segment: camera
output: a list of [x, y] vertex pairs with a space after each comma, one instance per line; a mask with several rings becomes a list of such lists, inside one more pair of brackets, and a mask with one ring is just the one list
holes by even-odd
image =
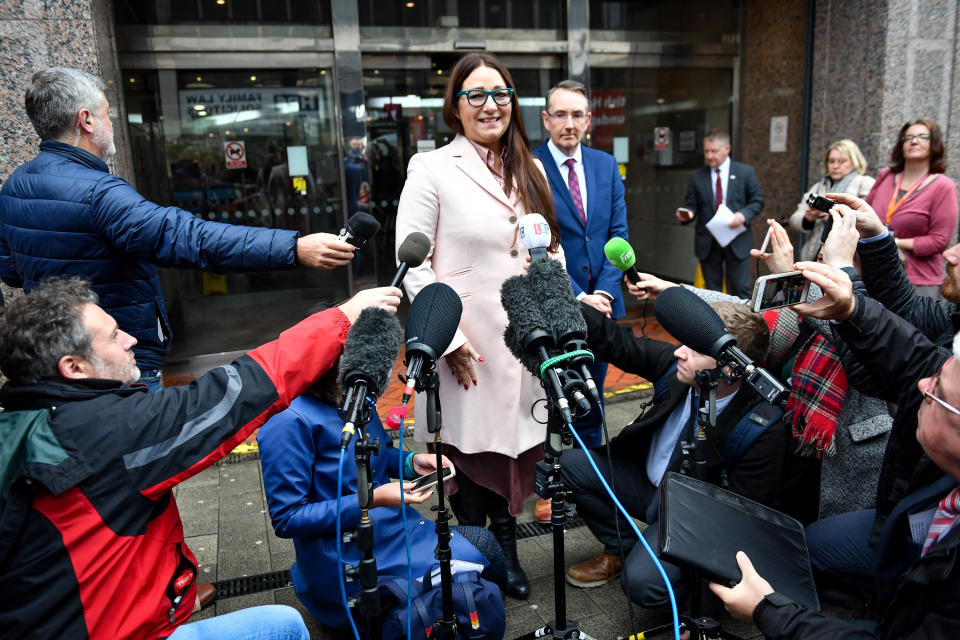
[[828, 213], [837, 203], [827, 198], [811, 193], [808, 197], [806, 203], [809, 207], [816, 209], [823, 212]]

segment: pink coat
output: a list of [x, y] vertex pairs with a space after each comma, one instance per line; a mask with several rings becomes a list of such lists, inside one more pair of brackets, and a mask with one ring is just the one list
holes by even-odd
[[[531, 417], [531, 406], [545, 395], [538, 381], [508, 352], [502, 337], [508, 320], [500, 301], [500, 286], [506, 278], [523, 273], [527, 252], [516, 235], [518, 218], [526, 213], [516, 199], [511, 203], [468, 139], [459, 134], [451, 143], [439, 149], [412, 156], [397, 215], [396, 238], [398, 246], [412, 231], [424, 232], [431, 240], [432, 250], [422, 265], [406, 274], [403, 285], [411, 301], [424, 286], [435, 281], [446, 283], [459, 293], [464, 308], [459, 328], [448, 352], [469, 341], [485, 362], [474, 363], [479, 383], [467, 390], [458, 384], [445, 362], [438, 362], [443, 427], [442, 439], [466, 454], [490, 451], [513, 457], [543, 442], [546, 428]], [[425, 424], [425, 402], [420, 393], [416, 400], [416, 440], [432, 441]], [[544, 421], [546, 414], [542, 401], [536, 408], [537, 419]]]

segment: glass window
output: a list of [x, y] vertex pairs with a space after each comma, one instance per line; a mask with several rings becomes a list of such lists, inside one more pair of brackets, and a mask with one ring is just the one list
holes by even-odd
[[[340, 169], [334, 130], [332, 74], [326, 69], [270, 70], [219, 70], [124, 72], [123, 76], [138, 188], [152, 202], [184, 208], [200, 219], [254, 227], [293, 229], [303, 235], [316, 232], [337, 232], [342, 225]], [[246, 348], [260, 344], [305, 315], [312, 299], [346, 297], [348, 287], [346, 270], [324, 271], [297, 269], [276, 272], [215, 274], [184, 270], [163, 270], [162, 279], [175, 330], [174, 357]]]
[[115, 3], [116, 24], [121, 25], [218, 24], [311, 25], [331, 25], [330, 0], [133, 0], [121, 0]]
[[[445, 0], [416, 0], [385, 3], [380, 0], [358, 0], [361, 34], [368, 37], [380, 37], [401, 32], [410, 36], [417, 32], [409, 29], [428, 29], [445, 33], [447, 29], [458, 29], [466, 31], [449, 32], [457, 37], [481, 38], [498, 37], [502, 35], [486, 31], [493, 29], [513, 30], [522, 29], [529, 31], [524, 34], [526, 39], [566, 39], [566, 2], [562, 0], [458, 0], [452, 3]], [[395, 29], [380, 30], [384, 28], [406, 28], [399, 31]]]
[[689, 43], [735, 43], [739, 29], [739, 0], [687, 0], [682, 5], [682, 10], [678, 10], [678, 4], [664, 0], [590, 0], [590, 17], [591, 39], [602, 40], [632, 40]]
[[591, 69], [591, 100], [592, 123], [588, 135], [592, 146], [615, 155], [620, 163], [625, 182], [629, 229], [637, 257], [637, 269], [692, 282], [695, 264], [691, 226], [681, 227], [674, 218], [675, 209], [683, 204], [690, 172], [703, 165], [702, 139], [707, 131], [717, 128], [730, 130], [732, 119], [733, 72], [731, 68], [595, 68]]

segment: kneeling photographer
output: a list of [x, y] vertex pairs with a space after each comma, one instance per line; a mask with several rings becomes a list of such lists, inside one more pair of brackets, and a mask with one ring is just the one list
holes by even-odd
[[[608, 361], [623, 370], [656, 381], [654, 398], [642, 414], [610, 442], [612, 460], [608, 461], [604, 449], [563, 451], [561, 465], [574, 502], [592, 532], [605, 548], [596, 558], [569, 568], [566, 581], [578, 587], [600, 586], [615, 579], [623, 567], [622, 586], [629, 597], [643, 607], [656, 607], [668, 603], [667, 590], [654, 565], [629, 529], [621, 523], [619, 537], [612, 504], [585, 456], [591, 455], [608, 482], [612, 479], [619, 498], [632, 515], [652, 525], [657, 521], [658, 487], [666, 471], [688, 470], [692, 462], [687, 443], [695, 440], [700, 391], [696, 372], [717, 369], [717, 360], [687, 347], [635, 336], [625, 327], [584, 305], [580, 306], [588, 327], [588, 342], [597, 358]], [[716, 426], [707, 431], [707, 479], [769, 506], [776, 503], [788, 438], [780, 409], [767, 403], [740, 379], [719, 381], [716, 390]], [[766, 355], [770, 333], [762, 317], [740, 304], [718, 303], [711, 305], [747, 356], [758, 363]], [[686, 588], [683, 569], [664, 562], [664, 568], [681, 599]], [[656, 548], [657, 526], [648, 526], [644, 534], [651, 547]], [[740, 438], [749, 429], [752, 435]], [[731, 445], [742, 440], [742, 446]]]

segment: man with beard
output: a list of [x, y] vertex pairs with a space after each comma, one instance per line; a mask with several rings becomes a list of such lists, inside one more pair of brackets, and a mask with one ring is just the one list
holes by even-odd
[[39, 156], [17, 168], [0, 190], [0, 278], [9, 285], [29, 290], [48, 276], [77, 275], [91, 281], [104, 309], [137, 341], [136, 356], [148, 388], [155, 392], [161, 388], [160, 371], [169, 353], [171, 333], [158, 277], [158, 266], [225, 271], [262, 271], [294, 268], [298, 265], [327, 270], [351, 261], [354, 248], [331, 234], [317, 233], [300, 237], [296, 231], [238, 226], [199, 220], [190, 212], [173, 207], [163, 207], [146, 200], [124, 180], [110, 174], [107, 163], [115, 153], [110, 108], [101, 78], [78, 69], [53, 67], [34, 74], [24, 96], [27, 114], [41, 139]]

